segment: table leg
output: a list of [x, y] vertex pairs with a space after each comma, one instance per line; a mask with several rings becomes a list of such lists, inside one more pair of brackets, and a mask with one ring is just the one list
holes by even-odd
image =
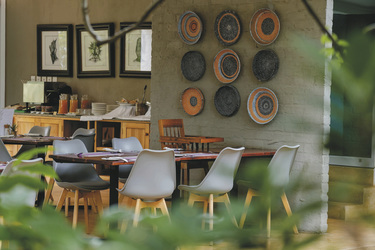
[[[43, 205], [45, 197], [45, 190], [40, 190], [37, 195], [37, 198], [36, 203], [37, 207], [41, 208]], [[45, 164], [45, 156], [47, 156], [43, 153], [37, 155], [37, 158], [42, 158], [43, 160], [43, 164]], [[41, 176], [41, 179], [44, 183], [45, 181], [45, 176]]]
[[172, 199], [173, 201], [177, 201], [180, 197], [180, 191], [177, 187], [181, 184], [180, 177], [181, 179], [181, 162], [179, 161], [177, 162], [176, 163], [176, 188], [172, 194]]
[[110, 190], [109, 201], [109, 205], [117, 204], [118, 202], [118, 190], [117, 192], [118, 185], [119, 167], [117, 166], [110, 166]]

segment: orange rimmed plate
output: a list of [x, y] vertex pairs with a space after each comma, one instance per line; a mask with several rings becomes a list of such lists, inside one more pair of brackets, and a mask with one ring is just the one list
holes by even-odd
[[195, 116], [202, 112], [202, 111], [204, 107], [204, 96], [200, 89], [196, 88], [188, 88], [183, 91], [183, 92], [181, 96], [181, 101], [184, 111], [188, 114], [192, 116]]
[[269, 9], [264, 8], [255, 12], [250, 22], [250, 33], [255, 42], [261, 45], [268, 45], [274, 42], [277, 38], [279, 34], [280, 30], [280, 21], [276, 13]]
[[266, 124], [273, 120], [276, 115], [278, 111], [278, 100], [274, 92], [267, 88], [261, 87], [252, 91], [248, 99], [247, 104], [247, 108], [249, 115], [252, 119], [254, 121], [259, 124]]
[[229, 49], [223, 49], [215, 56], [214, 63], [213, 68], [214, 66], [214, 72], [216, 76], [219, 81], [226, 84], [231, 83], [235, 80], [236, 80], [240, 72], [241, 67], [240, 60], [238, 56], [233, 50]]
[[197, 14], [191, 11], [186, 11], [185, 13], [181, 15], [178, 24], [178, 32], [182, 40], [186, 43], [190, 45], [197, 43], [201, 36], [201, 35], [203, 28], [202, 22]]
[[240, 20], [238, 16], [234, 11], [228, 10], [223, 10], [217, 17], [215, 21], [215, 34], [220, 43], [221, 43], [226, 46], [228, 46], [234, 44], [239, 40], [241, 33], [241, 24]]

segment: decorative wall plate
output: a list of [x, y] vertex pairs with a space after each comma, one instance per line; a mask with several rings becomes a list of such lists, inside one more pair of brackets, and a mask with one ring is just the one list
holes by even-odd
[[197, 43], [201, 36], [202, 31], [203, 29], [203, 25], [198, 15], [195, 13], [191, 11], [186, 11], [182, 16], [181, 14], [178, 24], [178, 32], [182, 40], [186, 43], [190, 45]]
[[215, 94], [214, 101], [215, 106], [217, 110], [221, 115], [229, 117], [235, 115], [238, 111], [240, 107], [241, 101], [240, 95], [238, 91], [234, 86], [230, 85], [227, 85], [220, 87]]
[[191, 81], [196, 81], [198, 80], [204, 75], [206, 67], [205, 60], [203, 56], [200, 52], [196, 51], [190, 51], [186, 53], [185, 54], [181, 61], [181, 67], [182, 73], [186, 79], [190, 80]]
[[181, 100], [184, 111], [188, 114], [193, 116], [197, 115], [203, 110], [204, 106], [204, 98], [203, 94], [200, 89], [196, 88], [188, 88], [183, 91], [183, 92], [181, 96]]
[[280, 22], [278, 17], [275, 12], [269, 9], [264, 8], [257, 11], [253, 16], [250, 22], [250, 33], [252, 37], [258, 44], [263, 45], [268, 45], [275, 41], [279, 34], [280, 28]]
[[238, 76], [240, 72], [240, 66], [241, 68], [240, 60], [238, 56], [233, 50], [229, 49], [223, 49], [216, 55], [214, 61], [214, 66], [213, 64], [215, 74], [218, 80], [223, 83], [230, 83], [237, 79]]
[[264, 82], [264, 81], [268, 81], [270, 80], [277, 74], [279, 66], [279, 59], [276, 53], [272, 50], [261, 50], [254, 56], [252, 65], [252, 69], [255, 76], [258, 80]]
[[247, 108], [249, 115], [256, 123], [261, 124], [266, 124], [270, 122], [276, 115], [278, 111], [278, 100], [274, 92], [267, 88], [260, 87], [252, 91], [248, 99], [247, 104]]
[[232, 45], [233, 44], [237, 42], [240, 37], [241, 31], [241, 25], [240, 20], [236, 13], [234, 11], [228, 10], [224, 10], [224, 11], [220, 13], [217, 17], [215, 21], [215, 25], [214, 27], [216, 36], [220, 43], [221, 43], [226, 46]]

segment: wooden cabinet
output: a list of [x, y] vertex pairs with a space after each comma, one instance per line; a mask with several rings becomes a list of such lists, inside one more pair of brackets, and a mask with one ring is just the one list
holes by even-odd
[[[23, 134], [28, 133], [33, 126], [51, 126], [51, 130], [50, 135], [53, 136], [66, 137], [71, 136], [76, 129], [80, 127], [85, 128], [95, 128], [96, 132], [96, 148], [106, 147], [111, 145], [105, 145], [105, 143], [111, 143], [111, 139], [115, 137], [120, 138], [135, 137], [139, 139], [144, 149], [145, 148], [149, 148], [150, 142], [150, 122], [146, 121], [118, 120], [105, 120], [86, 122], [74, 117], [52, 116], [15, 114], [14, 117], [14, 122], [18, 127], [18, 133]], [[12, 146], [7, 148], [15, 154], [17, 151], [17, 146]]]
[[150, 127], [149, 123], [133, 122], [127, 121], [129, 122], [122, 122], [121, 125], [121, 138], [135, 137], [138, 138], [144, 148], [147, 149], [149, 148], [150, 134]]

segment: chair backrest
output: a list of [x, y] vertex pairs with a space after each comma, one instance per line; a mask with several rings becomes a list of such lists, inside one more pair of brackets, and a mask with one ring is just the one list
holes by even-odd
[[[6, 204], [8, 206], [10, 205], [10, 201], [14, 201], [15, 203], [33, 207], [35, 205], [35, 201], [38, 191], [39, 190], [33, 190], [20, 184], [21, 185], [17, 185], [9, 191], [5, 193], [0, 194], [1, 199], [0, 199], [2, 203]], [[31, 176], [36, 178], [40, 178], [40, 174], [34, 174], [24, 171], [12, 171], [12, 169], [15, 165], [16, 159], [14, 159], [7, 164], [1, 175], [14, 175], [19, 174]], [[18, 167], [29, 166], [37, 164], [43, 164], [43, 159], [41, 158], [30, 160], [23, 160], [16, 166]]]
[[[61, 182], [75, 182], [87, 180], [91, 179], [91, 177], [97, 177], [97, 174], [92, 164], [76, 163], [58, 163], [54, 161], [53, 164], [54, 169], [59, 177]], [[60, 140], [55, 140], [53, 144], [54, 154], [83, 153], [88, 153], [86, 147], [82, 141], [77, 139], [64, 141]]]
[[271, 183], [275, 186], [282, 187], [288, 184], [289, 180], [290, 171], [295, 159], [297, 151], [300, 145], [292, 146], [283, 145], [277, 150], [275, 154], [272, 158], [268, 166], [269, 174]]
[[7, 149], [1, 139], [0, 142], [0, 161], [5, 162], [11, 161], [12, 159], [12, 158]]
[[95, 129], [89, 129], [79, 128], [73, 133], [72, 138], [73, 139], [78, 139], [82, 141], [86, 147], [89, 153], [94, 151], [95, 133]]
[[143, 150], [143, 148], [139, 140], [135, 137], [130, 137], [126, 138], [113, 138], [112, 141], [112, 145], [113, 149], [121, 149], [121, 152], [139, 152]]
[[198, 189], [204, 191], [208, 193], [216, 194], [225, 193], [229, 192], [233, 187], [234, 178], [240, 163], [244, 149], [244, 147], [239, 148], [235, 148], [225, 147], [220, 153], [214, 162], [212, 166], [207, 174], [200, 184], [198, 184]]
[[34, 126], [30, 129], [29, 133], [33, 133], [38, 134], [42, 136], [50, 136], [50, 134], [51, 126], [41, 127], [43, 126]]
[[[159, 129], [159, 135], [161, 136], [176, 137], [185, 137], [184, 125], [183, 124], [183, 119], [162, 119], [158, 121]], [[186, 145], [181, 145], [171, 143], [167, 143], [161, 142], [161, 148], [168, 147], [174, 148], [181, 147], [186, 147]]]
[[126, 182], [121, 192], [123, 194], [130, 197], [138, 198], [142, 198], [146, 200], [154, 200], [170, 196], [176, 188], [176, 170], [175, 159], [173, 150], [155, 150], [145, 149], [139, 153], [137, 158]]

